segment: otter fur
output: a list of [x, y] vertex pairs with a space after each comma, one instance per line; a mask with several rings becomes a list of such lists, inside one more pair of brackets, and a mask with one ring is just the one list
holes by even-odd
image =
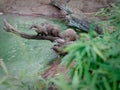
[[68, 42], [71, 41], [75, 41], [78, 37], [77, 33], [72, 29], [71, 28], [66, 30], [65, 30], [61, 36], [64, 40]]
[[41, 25], [39, 25], [35, 24], [31, 26], [30, 29], [34, 29], [37, 33], [39, 35], [43, 35], [41, 36], [46, 35], [44, 36], [48, 35], [48, 33], [45, 27]]
[[50, 36], [56, 37], [60, 37], [60, 32], [59, 28], [55, 25], [46, 23], [42, 23], [39, 25], [36, 24], [31, 26], [31, 29], [33, 29], [39, 34], [47, 36], [47, 35]]
[[59, 29], [56, 25], [45, 23], [43, 25], [46, 29], [48, 33], [48, 35], [56, 37], [59, 37], [60, 35], [60, 30]]

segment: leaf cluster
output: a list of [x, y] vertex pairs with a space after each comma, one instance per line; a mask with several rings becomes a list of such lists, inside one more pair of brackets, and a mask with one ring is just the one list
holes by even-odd
[[[65, 64], [69, 69], [70, 73], [69, 71], [70, 80], [67, 85], [68, 85], [73, 88], [71, 89], [74, 90], [119, 90], [120, 88], [120, 76], [119, 78], [120, 72], [120, 6], [112, 5], [112, 8], [108, 11], [110, 12], [104, 12], [108, 19], [107, 21], [110, 22], [111, 25], [115, 27], [114, 29], [116, 29], [111, 33], [107, 33], [109, 32], [105, 31], [103, 36], [101, 37], [94, 37], [94, 35], [93, 31], [88, 34], [80, 34], [81, 37], [80, 40], [79, 40], [72, 44], [66, 47], [65, 50], [65, 51], [69, 53], [64, 57], [63, 56], [62, 63], [60, 64]], [[61, 83], [64, 81], [61, 82], [61, 79], [54, 82], [58, 85]], [[70, 67], [72, 63], [75, 63], [73, 67], [72, 68]]]

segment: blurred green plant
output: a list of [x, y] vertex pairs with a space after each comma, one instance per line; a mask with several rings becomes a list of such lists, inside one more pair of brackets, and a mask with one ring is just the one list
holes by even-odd
[[[88, 34], [80, 34], [81, 39], [72, 44], [66, 47], [65, 50], [65, 51], [69, 53], [64, 57], [63, 56], [62, 63], [60, 64], [65, 64], [68, 69], [69, 67], [69, 72], [70, 80], [69, 82], [65, 82], [65, 79], [58, 77], [59, 78], [52, 81], [57, 85], [59, 90], [120, 90], [120, 48], [120, 5], [116, 6], [117, 5], [112, 4], [112, 8], [109, 9], [109, 11], [103, 11], [104, 14], [100, 14], [106, 16], [108, 20], [106, 21], [110, 22], [110, 25], [114, 27], [115, 30], [111, 33], [107, 33], [110, 31], [104, 31], [104, 36], [100, 37], [96, 37], [93, 35], [95, 35], [94, 31], [90, 30], [92, 31]], [[71, 67], [72, 62], [73, 63], [75, 63], [73, 67]]]

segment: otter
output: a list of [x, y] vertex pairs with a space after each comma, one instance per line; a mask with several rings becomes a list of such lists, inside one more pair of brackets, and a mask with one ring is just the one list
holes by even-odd
[[57, 39], [53, 42], [55, 47], [56, 46], [62, 47], [61, 46], [65, 45], [65, 43], [66, 43], [64, 39], [59, 39], [61, 38]]
[[52, 24], [44, 23], [42, 23], [39, 25], [36, 24], [31, 26], [30, 29], [34, 29], [38, 34], [39, 36], [39, 34], [47, 36], [47, 35], [50, 36], [56, 37], [60, 37], [60, 31], [58, 27]]
[[41, 36], [46, 35], [44, 36], [48, 35], [48, 33], [46, 29], [42, 24], [40, 25], [35, 24], [31, 26], [30, 29], [34, 29], [37, 33], [37, 35], [43, 35]]
[[63, 56], [67, 54], [68, 53], [63, 50], [67, 45], [69, 45], [73, 43], [73, 41], [70, 41], [59, 38], [60, 39], [56, 39], [53, 43], [54, 43], [54, 46], [52, 48], [57, 54], [58, 52], [58, 54]]
[[66, 30], [65, 30], [61, 36], [64, 40], [68, 42], [73, 41], [75, 41], [78, 37], [77, 33], [72, 29], [70, 28]]
[[63, 51], [63, 49], [66, 43], [64, 39], [59, 39], [61, 38], [57, 39], [53, 42], [54, 44], [54, 46], [52, 48], [54, 51], [60, 55], [65, 55], [67, 53]]
[[60, 30], [59, 29], [56, 25], [45, 23], [42, 25], [47, 28], [46, 29], [48, 33], [48, 35], [56, 37], [60, 37]]

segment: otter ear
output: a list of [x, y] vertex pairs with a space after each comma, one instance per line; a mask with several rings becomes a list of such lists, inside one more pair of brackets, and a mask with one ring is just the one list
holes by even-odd
[[35, 29], [38, 28], [34, 25], [33, 25], [28, 29]]
[[29, 29], [33, 29], [34, 27], [34, 25], [33, 25], [29, 27]]

